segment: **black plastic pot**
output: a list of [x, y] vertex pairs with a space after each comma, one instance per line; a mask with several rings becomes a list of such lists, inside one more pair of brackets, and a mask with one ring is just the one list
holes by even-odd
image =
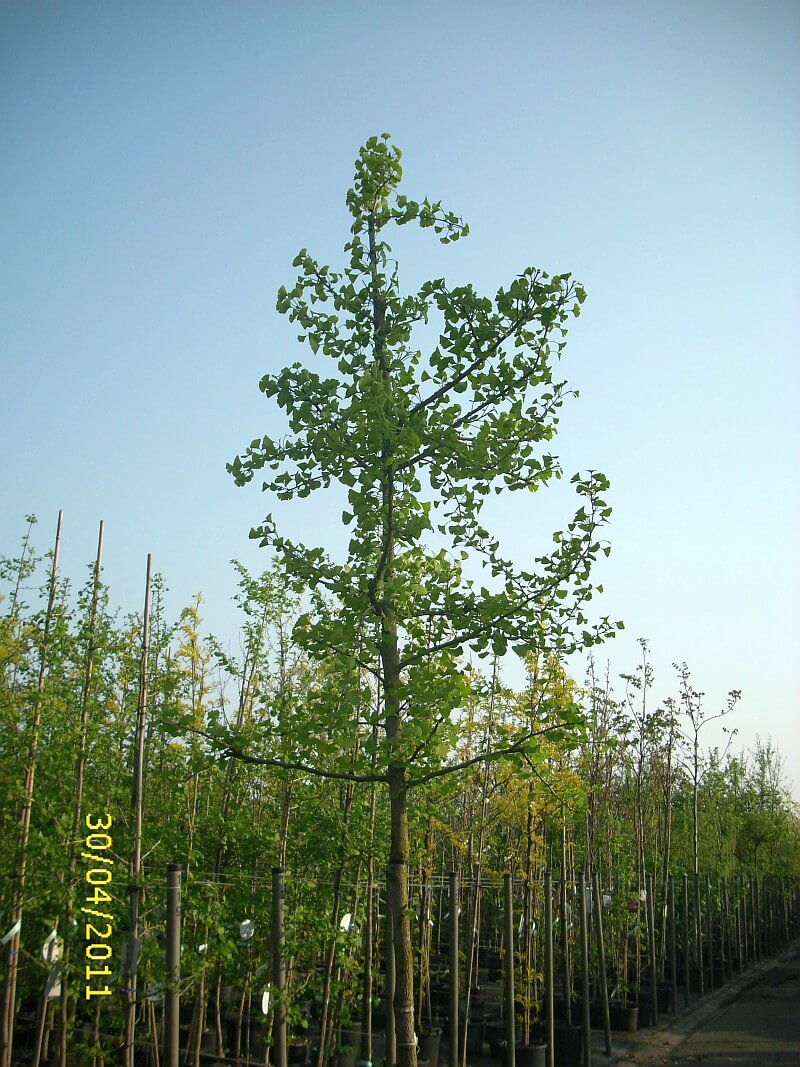
[[298, 1040], [294, 1039], [288, 1044], [287, 1051], [287, 1063], [301, 1067], [305, 1067], [309, 1063], [310, 1053], [310, 1046], [308, 1040]]
[[651, 1028], [654, 1024], [652, 1005], [650, 999], [640, 1001], [638, 1008], [638, 1029]]
[[485, 1024], [483, 1018], [472, 1017], [468, 1023], [467, 1034], [467, 1052], [478, 1056], [482, 1055], [483, 1048]]
[[610, 1004], [609, 1009], [610, 1023], [611, 1029], [616, 1030], [630, 1032], [638, 1029], [638, 1023], [639, 1005], [630, 1005]]
[[554, 1028], [554, 1056], [555, 1064], [561, 1067], [580, 1067], [583, 1057], [583, 1041], [582, 1026], [568, 1026], [564, 1024], [556, 1024]]
[[565, 1011], [565, 997], [558, 995], [553, 995], [553, 1004], [554, 1020], [563, 1020]]
[[[506, 1026], [504, 1021], [500, 1020], [488, 1020], [485, 1025], [485, 1039], [489, 1044], [491, 1057], [503, 1063], [506, 1057]], [[521, 1040], [521, 1027], [518, 1023], [515, 1027], [515, 1044]]]
[[604, 1024], [602, 1000], [592, 1000], [590, 1003], [590, 1025], [594, 1028], [601, 1028]]
[[350, 1048], [356, 1048], [359, 1046], [361, 1037], [361, 1026], [358, 1024], [348, 1024], [342, 1026], [340, 1033], [340, 1046]]
[[201, 1051], [206, 1052], [215, 1052], [217, 1047], [217, 1042], [216, 1031], [209, 1028], [202, 1032], [200, 1047]]
[[546, 1067], [547, 1059], [547, 1046], [546, 1042], [542, 1042], [528, 1045], [517, 1045], [515, 1049], [515, 1062], [518, 1067]]
[[437, 986], [431, 988], [431, 999], [432, 1005], [439, 1009], [446, 1008], [449, 1003], [449, 988], [445, 986]]
[[258, 1020], [251, 1020], [249, 1028], [250, 1036], [250, 1056], [256, 1058], [263, 1060], [263, 1056], [267, 1034], [262, 1018]]
[[440, 1045], [442, 1030], [438, 1027], [433, 1027], [429, 1031], [418, 1034], [419, 1053], [419, 1057], [428, 1060], [431, 1065], [435, 1067], [438, 1062]]
[[[528, 1044], [532, 1046], [538, 1045], [543, 1043], [546, 1044], [547, 1038], [547, 1028], [545, 1023], [540, 1020], [531, 1023], [529, 1029], [529, 1035]], [[521, 1039], [517, 1044], [522, 1045]]]
[[481, 1014], [485, 1013], [487, 1003], [487, 999], [485, 994], [473, 988], [470, 995], [470, 1007], [471, 1013], [477, 1014]]
[[659, 982], [657, 985], [657, 1003], [659, 1013], [671, 1013], [673, 1009], [672, 1002], [672, 982]]

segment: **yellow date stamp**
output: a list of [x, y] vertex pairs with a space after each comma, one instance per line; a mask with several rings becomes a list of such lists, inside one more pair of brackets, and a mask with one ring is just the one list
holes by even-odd
[[95, 980], [107, 979], [112, 975], [111, 961], [113, 950], [110, 942], [113, 932], [113, 915], [109, 909], [112, 899], [110, 888], [113, 878], [112, 838], [110, 832], [113, 820], [111, 815], [96, 816], [88, 814], [85, 821], [88, 832], [84, 840], [85, 849], [81, 854], [87, 864], [85, 871], [85, 901], [80, 910], [87, 916], [85, 927], [86, 984], [85, 989], [86, 1001], [98, 996], [109, 996], [113, 992], [107, 981], [101, 985], [96, 985]]

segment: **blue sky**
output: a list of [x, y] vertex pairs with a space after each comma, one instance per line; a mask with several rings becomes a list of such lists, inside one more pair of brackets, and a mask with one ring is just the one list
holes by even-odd
[[[440, 198], [470, 223], [471, 238], [444, 249], [419, 232], [397, 242], [403, 283], [441, 275], [491, 293], [528, 265], [573, 273], [589, 291], [583, 314], [571, 331], [562, 370], [580, 396], [563, 413], [557, 449], [566, 473], [597, 467], [611, 478], [611, 557], [602, 567], [602, 613], [624, 620], [627, 631], [598, 654], [615, 675], [635, 667], [640, 635], [651, 642], [656, 700], [677, 692], [672, 662], [686, 660], [712, 712], [733, 687], [744, 692], [734, 720], [744, 745], [772, 734], [800, 797], [798, 579], [800, 340], [800, 8], [794, 3], [367, 3], [23, 4], [0, 5], [0, 346], [2, 369], [0, 553], [13, 554], [29, 511], [38, 514], [40, 547], [49, 546], [58, 508], [65, 509], [63, 570], [78, 578], [94, 552], [98, 519], [107, 521], [106, 574], [115, 602], [139, 609], [147, 551], [166, 578], [174, 612], [201, 590], [208, 627], [225, 640], [235, 635], [233, 556], [256, 568], [264, 562], [246, 534], [271, 506], [254, 487], [236, 490], [224, 467], [252, 438], [281, 427], [256, 385], [263, 372], [312, 356], [274, 309], [276, 289], [293, 278], [292, 259], [300, 246], [336, 265], [349, 226], [343, 200], [360, 142], [386, 129], [402, 149], [407, 195]], [[521, 564], [572, 516], [567, 485], [541, 495], [493, 503], [491, 522]], [[273, 508], [284, 530], [341, 548], [335, 500]]]

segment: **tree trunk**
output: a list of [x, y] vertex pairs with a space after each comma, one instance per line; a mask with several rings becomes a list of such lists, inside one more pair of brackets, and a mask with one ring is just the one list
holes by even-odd
[[392, 767], [389, 772], [391, 823], [391, 836], [390, 857], [387, 875], [387, 893], [391, 899], [393, 919], [393, 939], [395, 955], [396, 979], [394, 1006], [398, 1061], [398, 1067], [417, 1067], [416, 1044], [414, 1028], [413, 961], [411, 926], [409, 914], [408, 881], [409, 841], [407, 807], [407, 791], [404, 768]]
[[[387, 894], [394, 907], [393, 932], [396, 966], [395, 1014], [398, 1056], [398, 1067], [416, 1067], [416, 1044], [414, 1032], [413, 960], [410, 919], [408, 913], [408, 866], [410, 853], [408, 827], [406, 766], [398, 747], [401, 732], [400, 661], [398, 638], [398, 611], [391, 585], [394, 576], [395, 530], [395, 479], [393, 443], [387, 435], [381, 446], [381, 550], [374, 577], [369, 584], [369, 599], [380, 628], [381, 679], [384, 698], [384, 725], [390, 760], [387, 775], [390, 797], [391, 842], [387, 878]], [[375, 360], [383, 381], [388, 384], [392, 377], [385, 350], [386, 304], [381, 288], [376, 241], [376, 217], [373, 212], [368, 219], [369, 258], [372, 277], [373, 337]]]

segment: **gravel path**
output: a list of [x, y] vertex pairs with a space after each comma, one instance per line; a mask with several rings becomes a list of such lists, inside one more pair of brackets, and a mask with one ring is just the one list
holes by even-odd
[[740, 984], [721, 992], [718, 998], [678, 1020], [671, 1029], [654, 1033], [616, 1062], [621, 1067], [687, 1067], [699, 1064], [709, 1067], [732, 1065], [740, 1067], [800, 1067], [800, 944], [796, 943], [776, 961], [763, 965]]

